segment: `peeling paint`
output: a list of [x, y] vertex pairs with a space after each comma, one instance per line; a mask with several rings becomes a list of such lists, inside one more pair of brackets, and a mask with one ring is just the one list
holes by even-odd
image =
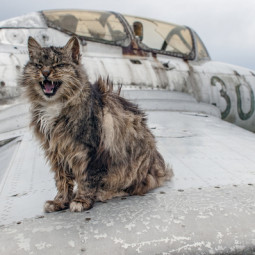
[[41, 243], [35, 244], [35, 247], [39, 250], [45, 250], [43, 249], [48, 248], [52, 247], [52, 245], [48, 243], [44, 242], [39, 242]]
[[51, 232], [54, 228], [51, 226], [43, 228], [36, 228], [32, 229], [32, 233], [41, 232]]
[[103, 239], [107, 238], [107, 234], [103, 233], [105, 234], [96, 235], [94, 236], [98, 241], [98, 239], [102, 239], [103, 237]]
[[69, 242], [68, 240], [68, 245], [74, 248], [75, 246], [75, 241], [71, 240]]
[[14, 238], [17, 242], [17, 244], [19, 248], [19, 249], [23, 250], [27, 252], [30, 251], [30, 240], [32, 239], [28, 238], [25, 238], [23, 233], [19, 233], [21, 234], [17, 234]]

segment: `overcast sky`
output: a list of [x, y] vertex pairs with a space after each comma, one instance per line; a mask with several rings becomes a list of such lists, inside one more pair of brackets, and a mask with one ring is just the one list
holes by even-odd
[[74, 9], [103, 10], [109, 10], [127, 14], [153, 18], [182, 25], [186, 25], [194, 29], [200, 36], [208, 50], [213, 60], [220, 61], [255, 69], [255, 0], [60, 0], [42, 0], [38, 1], [34, 0], [1, 0], [0, 20], [7, 19], [34, 11], [48, 9], [63, 9], [70, 8]]

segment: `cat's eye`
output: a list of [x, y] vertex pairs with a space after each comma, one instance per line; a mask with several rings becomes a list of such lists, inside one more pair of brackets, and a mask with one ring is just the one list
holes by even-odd
[[65, 66], [65, 64], [59, 64], [55, 66], [61, 68]]
[[40, 64], [36, 63], [35, 66], [39, 69], [41, 69], [43, 66]]

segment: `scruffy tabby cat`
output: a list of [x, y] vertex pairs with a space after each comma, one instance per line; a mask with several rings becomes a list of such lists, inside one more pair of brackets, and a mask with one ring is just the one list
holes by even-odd
[[[166, 166], [162, 157], [156, 148], [154, 137], [146, 125], [145, 114], [135, 105], [126, 100], [113, 91], [110, 82], [99, 79], [93, 86], [89, 81], [80, 61], [79, 43], [77, 37], [72, 37], [64, 47], [41, 47], [31, 36], [28, 40], [29, 60], [24, 69], [21, 83], [31, 104], [32, 117], [31, 124], [37, 137], [41, 143], [55, 176], [56, 185], [58, 192], [54, 200], [47, 201], [44, 208], [46, 212], [52, 212], [68, 208], [75, 212], [90, 209], [95, 201], [103, 201], [117, 196], [130, 195], [141, 195], [154, 188], [159, 186], [172, 175], [171, 169]], [[75, 181], [77, 185], [77, 192], [73, 192]]]

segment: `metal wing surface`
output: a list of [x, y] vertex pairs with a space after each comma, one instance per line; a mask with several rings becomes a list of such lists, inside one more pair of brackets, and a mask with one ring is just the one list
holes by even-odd
[[173, 167], [175, 175], [173, 179], [162, 187], [154, 190], [144, 196], [137, 196], [118, 198], [102, 203], [96, 203], [91, 210], [80, 213], [72, 213], [68, 211], [46, 214], [42, 211], [45, 200], [53, 198], [56, 192], [52, 174], [44, 158], [43, 153], [27, 126], [29, 116], [26, 103], [17, 105], [0, 112], [0, 138], [1, 142], [0, 153], [1, 170], [0, 175], [0, 254], [7, 254], [201, 254], [253, 254], [255, 247], [255, 203], [254, 199], [255, 183], [255, 160], [254, 156], [255, 138], [253, 133], [221, 120], [219, 111], [213, 106], [203, 107], [190, 96], [175, 92], [144, 90], [124, 90], [123, 95], [139, 104], [147, 113], [149, 126], [156, 137], [159, 150], [169, 164]]

